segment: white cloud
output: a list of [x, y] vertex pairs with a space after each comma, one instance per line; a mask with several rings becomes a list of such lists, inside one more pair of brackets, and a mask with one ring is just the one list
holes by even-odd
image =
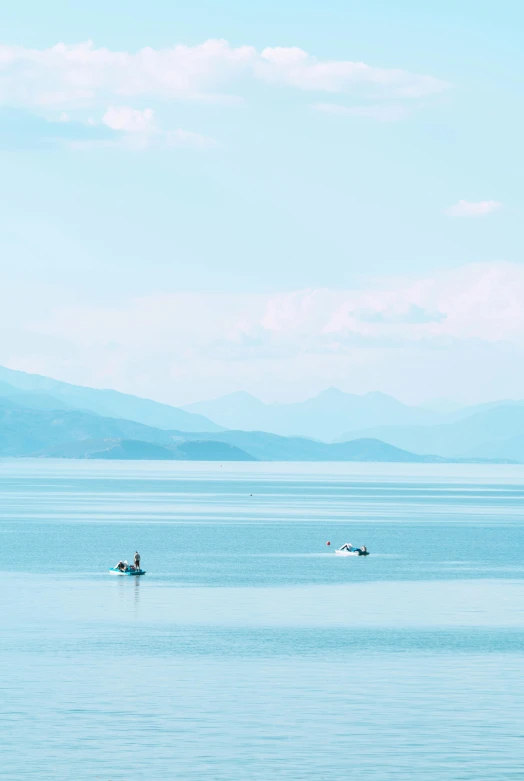
[[444, 90], [449, 85], [438, 79], [397, 69], [377, 68], [361, 62], [321, 60], [296, 47], [267, 48], [259, 52], [252, 46], [231, 46], [226, 40], [210, 40], [195, 46], [178, 45], [164, 49], [144, 48], [134, 53], [95, 47], [91, 41], [69, 45], [62, 43], [47, 49], [32, 49], [7, 45], [0, 46], [0, 102], [8, 105], [71, 108], [135, 97], [171, 99], [180, 98], [209, 100], [219, 98], [223, 90], [235, 89], [243, 79], [261, 80], [303, 90], [336, 93], [350, 92], [360, 87], [377, 94], [409, 98], [425, 96]]
[[123, 134], [119, 140], [110, 141], [110, 145], [119, 145], [138, 150], [153, 146], [167, 148], [183, 146], [189, 146], [203, 148], [215, 145], [215, 140], [194, 132], [181, 129], [170, 131], [161, 130], [157, 125], [154, 112], [150, 107], [142, 110], [132, 108], [128, 106], [110, 106], [102, 118], [102, 123], [110, 128]]
[[156, 127], [154, 117], [154, 111], [149, 108], [142, 110], [134, 109], [127, 106], [122, 106], [118, 107], [110, 106], [102, 118], [102, 122], [113, 130], [120, 130], [129, 133], [134, 133], [145, 134], [156, 131]]
[[397, 104], [381, 104], [362, 106], [346, 106], [330, 103], [317, 103], [312, 106], [314, 110], [330, 114], [341, 116], [354, 116], [368, 118], [383, 122], [394, 122], [402, 120], [408, 116], [408, 112], [405, 106]]
[[122, 96], [197, 97], [207, 90], [213, 90], [250, 65], [255, 56], [255, 50], [250, 46], [231, 47], [225, 40], [211, 40], [193, 47], [180, 45], [165, 49], [144, 48], [135, 53], [98, 48], [90, 41], [84, 43], [68, 45], [61, 43], [47, 49], [30, 49], [23, 47], [0, 46], [0, 69], [2, 76], [0, 99], [4, 102], [28, 105], [83, 105], [111, 95]]
[[449, 208], [446, 212], [448, 215], [456, 217], [468, 217], [483, 216], [489, 214], [502, 208], [503, 204], [500, 202], [493, 200], [474, 202], [463, 200], [461, 200]]
[[299, 48], [293, 47], [264, 48], [255, 64], [255, 74], [261, 78], [305, 90], [333, 93], [347, 92], [361, 85], [376, 88], [387, 93], [409, 98], [420, 97], [443, 91], [448, 86], [445, 82], [430, 76], [414, 74], [398, 69], [388, 69], [373, 67], [361, 62], [320, 60]]

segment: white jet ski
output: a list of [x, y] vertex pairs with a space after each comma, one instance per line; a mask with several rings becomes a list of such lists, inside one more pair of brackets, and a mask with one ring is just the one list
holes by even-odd
[[353, 549], [351, 545], [345, 544], [340, 548], [335, 551], [336, 555], [348, 557], [349, 556], [367, 556], [370, 554], [364, 546], [359, 549]]

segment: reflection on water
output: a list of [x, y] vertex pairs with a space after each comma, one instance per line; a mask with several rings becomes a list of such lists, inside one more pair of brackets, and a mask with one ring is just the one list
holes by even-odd
[[[517, 467], [473, 467], [345, 465], [260, 465], [106, 464], [4, 461], [0, 468], [0, 527], [4, 573], [0, 595], [0, 674], [2, 775], [9, 780], [127, 779], [232, 781], [373, 779], [383, 781], [408, 779], [489, 781], [520, 778], [524, 687], [524, 527], [522, 520], [524, 469]], [[142, 578], [110, 576], [109, 566], [139, 548], [148, 574]], [[340, 559], [325, 548], [327, 540], [367, 545], [373, 554], [366, 560]]]

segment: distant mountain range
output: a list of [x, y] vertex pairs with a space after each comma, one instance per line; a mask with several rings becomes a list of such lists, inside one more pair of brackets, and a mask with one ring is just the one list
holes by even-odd
[[0, 456], [27, 456], [116, 459], [151, 459], [299, 461], [391, 461], [396, 462], [475, 461], [524, 462], [524, 402], [508, 400], [461, 408], [449, 403], [428, 409], [408, 406], [384, 394], [374, 393], [358, 396], [330, 389], [307, 401], [294, 404], [266, 404], [247, 394], [236, 394], [182, 409], [114, 391], [86, 388], [0, 367]]
[[304, 402], [285, 404], [265, 404], [247, 393], [234, 393], [209, 402], [188, 405], [184, 409], [206, 415], [225, 428], [266, 431], [291, 436], [302, 435], [326, 441], [345, 442], [356, 439], [374, 439], [420, 455], [430, 453], [448, 459], [489, 459], [524, 462], [524, 402], [508, 399], [471, 406], [460, 406], [451, 402], [435, 403], [426, 407], [408, 406], [383, 393], [371, 393], [361, 396], [344, 393], [336, 389], [329, 389]]
[[311, 399], [301, 402], [281, 404], [267, 404], [244, 392], [233, 393], [211, 401], [186, 405], [183, 409], [188, 412], [206, 416], [224, 428], [251, 431], [264, 431], [285, 436], [305, 436], [328, 441], [340, 439], [345, 432], [380, 425], [419, 425], [437, 423], [441, 416], [433, 410], [405, 405], [391, 396], [377, 392], [359, 395], [345, 393], [335, 388], [330, 388]]

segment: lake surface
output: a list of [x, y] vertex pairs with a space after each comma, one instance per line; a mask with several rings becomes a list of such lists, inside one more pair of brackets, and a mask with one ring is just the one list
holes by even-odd
[[[524, 721], [524, 467], [436, 465], [124, 463], [0, 460], [0, 540], [3, 568], [0, 592], [0, 770], [1, 778], [63, 781], [136, 779], [182, 781], [329, 781], [336, 779], [497, 781], [523, 778]], [[108, 571], [122, 556], [131, 561], [137, 548], [147, 575], [140, 579], [111, 576]], [[367, 558], [336, 558], [333, 549], [345, 542], [367, 545], [372, 554]]]

